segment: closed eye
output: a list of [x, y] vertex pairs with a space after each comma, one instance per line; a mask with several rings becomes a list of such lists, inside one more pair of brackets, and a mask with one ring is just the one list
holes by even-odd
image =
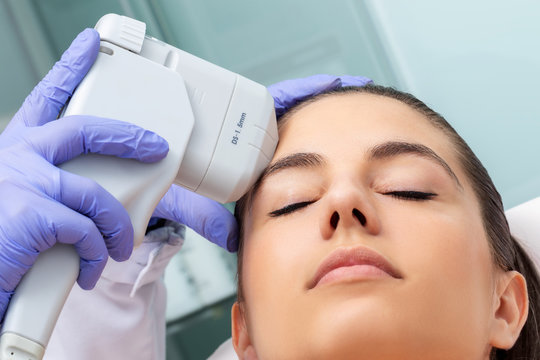
[[293, 212], [305, 207], [315, 202], [314, 200], [310, 201], [307, 201], [295, 203], [290, 204], [282, 208], [273, 211], [268, 214], [271, 217], [276, 217], [292, 213]]
[[407, 191], [393, 191], [384, 193], [384, 195], [389, 195], [396, 198], [404, 200], [422, 201], [429, 200], [430, 200], [436, 196], [438, 195], [434, 193], [415, 191], [405, 190]]
[[[416, 191], [406, 190], [404, 191], [393, 191], [384, 193], [384, 195], [389, 195], [396, 198], [404, 200], [421, 201], [430, 200], [438, 195], [434, 193]], [[291, 204], [287, 205], [282, 208], [273, 211], [268, 214], [271, 217], [276, 217], [292, 213], [309, 205], [315, 202], [314, 200], [310, 201], [305, 201]]]

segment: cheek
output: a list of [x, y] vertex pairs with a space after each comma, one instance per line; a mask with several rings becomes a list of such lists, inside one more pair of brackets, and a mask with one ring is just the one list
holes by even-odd
[[313, 249], [318, 237], [318, 227], [313, 217], [315, 212], [309, 215], [307, 211], [305, 216], [296, 216], [295, 220], [289, 219], [273, 219], [266, 223], [253, 225], [246, 228], [243, 258], [242, 280], [247, 314], [247, 324], [251, 338], [258, 352], [265, 354], [274, 354], [273, 358], [281, 358], [274, 352], [279, 351], [274, 344], [279, 344], [280, 351], [287, 349], [286, 353], [293, 354], [296, 349], [302, 349], [298, 342], [305, 330], [300, 324], [307, 324], [312, 313], [305, 311], [306, 304], [303, 294], [307, 280], [310, 276], [308, 272], [309, 251]]
[[392, 211], [393, 224], [392, 233], [389, 237], [395, 240], [396, 261], [398, 266], [407, 269], [408, 296], [402, 298], [404, 306], [417, 310], [418, 320], [424, 324], [426, 331], [439, 332], [445, 327], [448, 332], [447, 336], [471, 344], [483, 340], [490, 311], [492, 288], [492, 262], [488, 243], [480, 216], [472, 209], [466, 211], [461, 207], [447, 207], [413, 215], [398, 210]]
[[453, 216], [444, 216], [444, 214], [430, 214], [430, 219], [417, 225], [419, 230], [416, 238], [421, 240], [416, 243], [417, 251], [411, 254], [411, 260], [416, 259], [409, 264], [409, 268], [418, 274], [436, 280], [441, 284], [456, 285], [477, 284], [486, 284], [490, 278], [491, 268], [491, 259], [487, 239], [481, 222], [460, 214]]
[[259, 299], [263, 302], [268, 293], [284, 289], [293, 284], [302, 284], [301, 288], [308, 269], [307, 265], [315, 245], [320, 238], [317, 219], [318, 213], [318, 208], [316, 204], [310, 206], [297, 212], [277, 217], [271, 217], [266, 213], [273, 208], [263, 207], [259, 202], [255, 201], [250, 214], [246, 222], [243, 261], [243, 280], [246, 285], [245, 292], [247, 296]]
[[[305, 232], [294, 229], [283, 229], [278, 226], [271, 228], [263, 228], [249, 233], [246, 237], [248, 239], [244, 249], [243, 266], [243, 279], [245, 286], [245, 292], [247, 300], [263, 301], [267, 296], [267, 294], [280, 288], [285, 288], [289, 283], [299, 281], [299, 272], [302, 272], [302, 249], [301, 242], [306, 241]], [[296, 276], [284, 276], [288, 274]]]

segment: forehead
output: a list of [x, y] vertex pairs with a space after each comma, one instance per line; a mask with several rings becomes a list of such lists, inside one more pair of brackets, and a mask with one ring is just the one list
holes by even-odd
[[347, 93], [327, 96], [308, 104], [291, 114], [280, 129], [280, 141], [276, 151], [275, 158], [294, 152], [319, 150], [327, 151], [329, 155], [338, 150], [340, 156], [364, 151], [376, 144], [391, 140], [414, 142], [426, 145], [445, 158], [452, 157], [450, 140], [422, 114], [400, 101], [382, 96], [362, 93]]

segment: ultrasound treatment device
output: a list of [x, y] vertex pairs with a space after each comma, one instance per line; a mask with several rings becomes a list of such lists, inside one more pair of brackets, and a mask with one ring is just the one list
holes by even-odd
[[[276, 147], [278, 138], [273, 99], [264, 86], [146, 35], [146, 24], [121, 15], [109, 14], [102, 17], [95, 27], [101, 38], [100, 51], [94, 64], [73, 95], [62, 116], [82, 114], [112, 118], [129, 122], [153, 131], [167, 140], [170, 150], [166, 158], [156, 163], [147, 164], [132, 160], [94, 154], [82, 155], [61, 165], [62, 169], [93, 179], [119, 200], [128, 211], [135, 233], [135, 247], [142, 242], [146, 227], [156, 205], [173, 183], [223, 203], [237, 200], [248, 190], [271, 160]], [[0, 360], [30, 360], [41, 359], [64, 303], [79, 273], [79, 257], [71, 245], [58, 244], [41, 254], [17, 288], [7, 311], [0, 338]]]

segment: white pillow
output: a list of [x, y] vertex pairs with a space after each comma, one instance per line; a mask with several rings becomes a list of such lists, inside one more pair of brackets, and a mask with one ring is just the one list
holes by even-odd
[[521, 243], [535, 264], [540, 273], [540, 197], [534, 199], [506, 211], [506, 214], [512, 235]]

